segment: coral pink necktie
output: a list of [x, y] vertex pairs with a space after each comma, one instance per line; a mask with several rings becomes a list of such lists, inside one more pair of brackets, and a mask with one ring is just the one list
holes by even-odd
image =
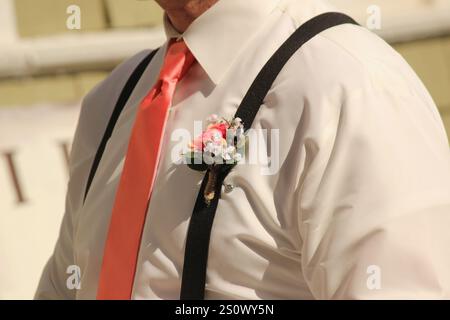
[[130, 139], [125, 162], [117, 192], [111, 218], [105, 246], [97, 294], [97, 299], [130, 299], [131, 297], [138, 255], [143, 228], [157, 170], [162, 139], [168, 114], [168, 110], [171, 105], [176, 85], [193, 63], [195, 59], [183, 41], [172, 41], [169, 45], [159, 77], [155, 85], [144, 99], [140, 105]]

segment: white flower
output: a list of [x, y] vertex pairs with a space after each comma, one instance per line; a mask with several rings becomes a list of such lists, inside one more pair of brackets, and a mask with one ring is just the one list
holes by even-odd
[[219, 118], [217, 114], [214, 114], [210, 115], [207, 119], [207, 121], [211, 123], [215, 123], [217, 122]]
[[220, 132], [216, 131], [212, 134], [212, 137], [213, 141], [218, 142], [222, 140], [222, 134]]
[[211, 154], [207, 153], [204, 153], [203, 155], [203, 159], [206, 164], [210, 165], [214, 163], [214, 158]]
[[230, 147], [224, 147], [222, 151], [222, 155], [223, 159], [227, 160], [231, 160], [235, 150], [233, 146], [228, 146]]
[[242, 155], [239, 153], [235, 153], [233, 159], [234, 160], [237, 162], [241, 161], [242, 159]]
[[221, 143], [217, 143], [217, 141], [213, 142], [207, 142], [206, 146], [205, 144], [204, 152], [209, 153], [215, 156], [223, 154], [222, 153], [223, 148]]

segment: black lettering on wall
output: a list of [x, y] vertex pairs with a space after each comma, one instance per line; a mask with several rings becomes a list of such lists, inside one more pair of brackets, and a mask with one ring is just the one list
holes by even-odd
[[4, 152], [3, 155], [5, 157], [8, 167], [9, 172], [14, 189], [15, 190], [16, 198], [17, 203], [22, 204], [26, 202], [26, 198], [25, 198], [17, 172], [17, 171], [14, 159], [14, 152], [10, 151], [11, 152]]

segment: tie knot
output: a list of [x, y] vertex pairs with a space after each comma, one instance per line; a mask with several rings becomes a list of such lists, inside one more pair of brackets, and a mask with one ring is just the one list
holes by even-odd
[[195, 60], [195, 59], [191, 52], [183, 40], [177, 41], [172, 40], [169, 45], [167, 50], [162, 69], [161, 68], [159, 79], [163, 81], [171, 82], [175, 81], [176, 82], [180, 80], [185, 74], [191, 66]]

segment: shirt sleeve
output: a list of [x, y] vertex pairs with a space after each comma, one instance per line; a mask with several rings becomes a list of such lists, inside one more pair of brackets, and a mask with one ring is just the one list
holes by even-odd
[[302, 239], [302, 269], [311, 292], [317, 299], [429, 299], [450, 298], [450, 231], [450, 156], [448, 142], [442, 122], [431, 99], [423, 99], [415, 93], [382, 86], [378, 89], [374, 87], [351, 94], [345, 94], [338, 109], [335, 105], [320, 106], [334, 111], [321, 119], [321, 128], [317, 128], [305, 136], [301, 142], [306, 153], [305, 172], [302, 176], [299, 204], [299, 228]]
[[74, 266], [72, 243], [72, 227], [70, 205], [66, 204], [66, 209], [60, 230], [60, 234], [53, 253], [46, 265], [43, 272], [35, 295], [35, 299], [40, 300], [58, 300], [75, 299], [75, 291], [73, 287], [67, 285], [70, 276], [77, 276], [77, 274], [72, 274], [70, 266]]
[[97, 143], [98, 138], [94, 139], [91, 137], [98, 137], [97, 131], [92, 133], [88, 121], [94, 121], [100, 118], [92, 112], [92, 97], [95, 96], [95, 88], [83, 101], [76, 131], [72, 145], [69, 163], [69, 181], [66, 196], [65, 207], [65, 211], [61, 225], [58, 239], [52, 255], [45, 266], [34, 298], [39, 300], [62, 299], [75, 299], [76, 295], [77, 281], [80, 281], [81, 271], [75, 262], [73, 246], [74, 228], [74, 222], [77, 206], [81, 203], [84, 196], [84, 190], [86, 173], [89, 169], [92, 161], [92, 155], [95, 149], [87, 142], [93, 140], [92, 144]]

